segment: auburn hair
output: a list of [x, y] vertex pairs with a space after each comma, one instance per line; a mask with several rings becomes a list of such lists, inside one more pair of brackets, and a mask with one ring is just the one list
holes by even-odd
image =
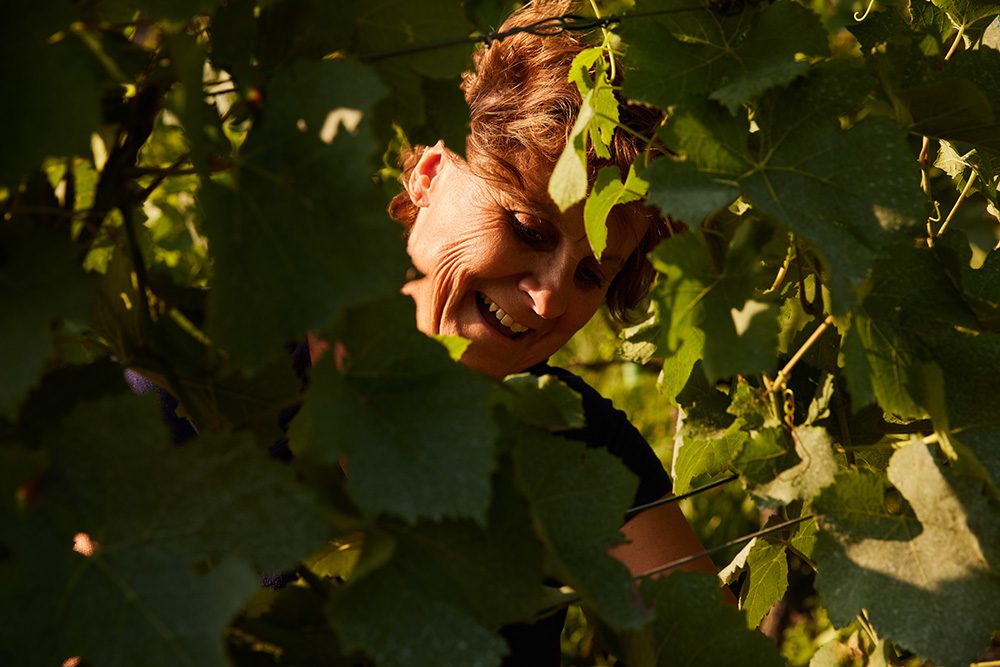
[[[574, 56], [589, 46], [582, 36], [561, 31], [543, 36], [521, 32], [481, 47], [473, 55], [474, 70], [464, 73], [461, 86], [470, 112], [470, 131], [465, 149], [469, 166], [479, 174], [522, 185], [521, 168], [552, 168], [563, 149], [583, 102], [576, 85], [567, 79]], [[612, 316], [623, 322], [646, 295], [656, 275], [646, 256], [668, 230], [669, 222], [653, 209], [637, 202], [629, 205], [651, 220], [649, 228], [608, 288], [606, 302]], [[589, 145], [587, 161], [591, 184], [601, 166], [617, 165], [623, 175], [640, 152], [647, 149], [646, 141], [637, 137], [652, 137], [664, 116], [659, 110], [619, 100], [619, 122], [636, 134], [617, 128], [610, 146], [611, 158], [599, 158]], [[404, 150], [400, 157], [404, 190], [395, 196], [389, 206], [389, 214], [409, 228], [415, 222], [418, 209], [404, 189], [410, 174], [426, 147], [417, 145]], [[577, 3], [572, 0], [537, 0], [512, 13], [498, 31], [502, 31], [572, 12]], [[620, 86], [621, 69], [619, 65], [614, 86]]]

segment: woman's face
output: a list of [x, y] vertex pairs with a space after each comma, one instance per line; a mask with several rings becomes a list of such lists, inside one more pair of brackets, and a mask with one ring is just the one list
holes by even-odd
[[549, 357], [591, 318], [603, 300], [610, 283], [646, 231], [648, 222], [632, 209], [616, 207], [609, 218], [608, 245], [599, 263], [592, 253], [584, 229], [581, 203], [561, 214], [547, 195], [548, 170], [524, 170], [523, 186], [480, 178], [440, 143], [426, 151], [410, 175], [407, 190], [419, 210], [408, 241], [409, 256], [420, 275], [403, 288], [417, 303], [417, 326], [423, 333], [457, 335], [472, 341], [461, 361], [476, 370], [495, 377], [519, 372]]

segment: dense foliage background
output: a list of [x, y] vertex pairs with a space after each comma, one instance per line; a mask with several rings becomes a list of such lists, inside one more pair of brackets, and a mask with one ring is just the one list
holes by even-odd
[[[585, 197], [588, 235], [599, 253], [610, 206], [641, 194], [690, 230], [662, 243], [652, 256], [660, 275], [645, 322], [616, 335], [597, 319], [560, 359], [620, 400], [672, 469], [677, 493], [736, 474], [738, 480], [683, 502], [707, 545], [801, 519], [717, 555], [742, 609], [726, 608], [711, 577], [675, 573], [641, 581], [642, 606], [627, 570], [608, 555], [636, 482], [614, 458], [556, 435], [581, 423], [578, 400], [559, 382], [520, 376], [496, 384], [454, 363], [461, 341], [434, 341], [414, 331], [412, 303], [397, 294], [408, 266], [398, 228], [384, 215], [400, 146], [439, 139], [461, 147], [466, 113], [457, 84], [477, 36], [491, 32], [511, 7], [497, 0], [227, 0], [0, 1], [0, 569], [0, 663], [7, 665], [497, 665], [507, 649], [496, 628], [572, 605], [564, 644], [569, 664], [692, 665], [962, 665], [988, 659], [1000, 620], [1000, 412], [1000, 260], [997, 255], [1000, 136], [1000, 7], [986, 0], [836, 2], [653, 0], [596, 4], [589, 15], [635, 14], [591, 32], [594, 43], [571, 71], [586, 103], [549, 187], [564, 208]], [[621, 56], [624, 95], [670, 112], [629, 175], [604, 170], [589, 194], [582, 162], [587, 141], [599, 152], [614, 118], [609, 51]], [[310, 328], [344, 344], [342, 364], [321, 360], [289, 431], [290, 463], [268, 455], [302, 390], [286, 349]], [[196, 439], [174, 447], [155, 396], [133, 394], [122, 379], [127, 367], [168, 388], [200, 431]], [[297, 581], [277, 592], [260, 584], [290, 571]], [[547, 575], [567, 584], [560, 592], [542, 585]]]

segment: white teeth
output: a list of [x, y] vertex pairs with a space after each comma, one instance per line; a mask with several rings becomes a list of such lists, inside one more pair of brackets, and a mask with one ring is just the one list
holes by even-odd
[[494, 313], [498, 321], [504, 326], [508, 328], [515, 333], [526, 332], [529, 328], [517, 322], [508, 314], [487, 296], [483, 294], [482, 297], [485, 304], [487, 304], [490, 312]]

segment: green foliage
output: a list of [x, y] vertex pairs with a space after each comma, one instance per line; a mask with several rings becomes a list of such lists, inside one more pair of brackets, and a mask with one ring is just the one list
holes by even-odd
[[623, 654], [629, 664], [668, 665], [699, 665], [709, 666], [731, 664], [735, 654], [746, 664], [766, 666], [783, 664], [774, 647], [766, 638], [746, 629], [743, 617], [735, 609], [721, 605], [721, 596], [714, 580], [702, 574], [688, 573], [676, 573], [659, 579], [644, 581], [641, 587], [643, 599], [655, 609], [654, 622], [642, 632], [623, 636]]
[[[621, 334], [630, 363], [620, 365], [591, 327], [563, 355], [620, 400], [669, 466], [679, 493], [733, 473], [740, 481], [685, 501], [703, 538], [713, 545], [788, 519], [815, 517], [751, 541], [725, 571], [742, 609], [719, 606], [716, 581], [680, 572], [640, 584], [610, 554], [637, 482], [613, 456], [563, 437], [584, 422], [579, 396], [555, 378], [518, 375], [498, 384], [459, 365], [463, 340], [431, 340], [415, 331], [413, 306], [398, 293], [408, 267], [399, 228], [384, 216], [399, 148], [440, 140], [461, 154], [469, 127], [458, 76], [470, 67], [471, 33], [495, 28], [513, 2], [485, 1], [46, 0], [0, 5], [0, 341], [0, 664], [60, 664], [76, 655], [91, 665], [499, 665], [508, 649], [497, 631], [578, 600], [590, 623], [588, 665], [608, 651], [631, 664], [781, 664], [775, 647], [750, 628], [789, 621], [788, 607], [805, 604], [781, 651], [795, 664], [835, 664], [849, 653], [866, 665], [965, 664], [982, 656], [998, 627], [1000, 286], [996, 223], [1000, 218], [1000, 65], [996, 3], [983, 0], [877, 3], [858, 21], [843, 3], [716, 2], [702, 8], [671, 0], [600, 3], [601, 13], [652, 12], [613, 24], [566, 69], [583, 101], [548, 185], [558, 208], [580, 207], [594, 254], [603, 252], [616, 205], [643, 199], [686, 227], [651, 253], [657, 277], [645, 321]], [[630, 166], [607, 162], [625, 96], [662, 112], [664, 121]], [[199, 435], [175, 447], [154, 398], [126, 392], [123, 366], [172, 393]], [[304, 388], [288, 364], [286, 347], [310, 333], [329, 343]], [[261, 590], [259, 577], [282, 572], [299, 579], [281, 591]], [[289, 423], [290, 463], [266, 455]], [[819, 598], [796, 596], [813, 567]]]

